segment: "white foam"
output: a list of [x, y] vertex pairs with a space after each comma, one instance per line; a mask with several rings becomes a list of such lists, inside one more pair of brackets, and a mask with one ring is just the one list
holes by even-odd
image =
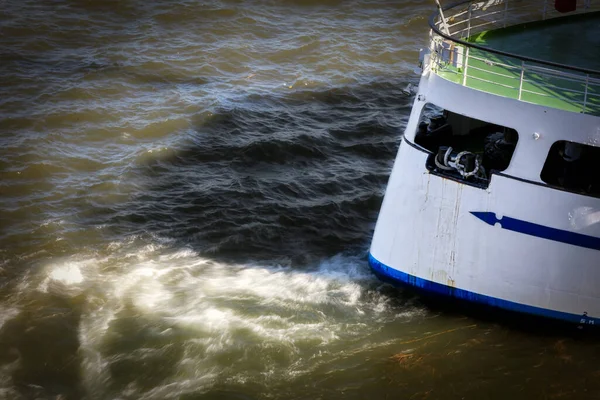
[[[88, 258], [88, 260], [63, 260], [49, 265], [43, 269], [44, 275], [41, 282], [36, 288], [42, 292], [48, 292], [50, 288], [54, 288], [59, 291], [68, 290], [63, 294], [75, 294], [79, 293], [85, 289], [82, 285], [85, 281], [86, 270], [90, 268], [96, 261]], [[29, 281], [24, 279], [24, 282]]]
[[79, 265], [72, 263], [71, 263], [58, 267], [52, 270], [49, 275], [50, 279], [61, 282], [68, 285], [75, 284], [83, 282], [84, 278]]
[[[174, 381], [167, 380], [154, 390], [143, 394], [132, 388], [138, 398], [158, 399], [166, 393], [171, 397], [210, 385], [214, 377], [220, 376], [239, 381], [256, 378], [255, 373], [267, 376], [300, 374], [329, 359], [342, 356], [343, 352], [354, 350], [350, 347], [330, 353], [325, 346], [338, 346], [349, 338], [360, 341], [387, 321], [399, 318], [410, 318], [414, 313], [410, 310], [400, 313], [390, 310], [388, 298], [374, 291], [379, 284], [370, 273], [363, 258], [338, 256], [306, 269], [294, 269], [283, 266], [241, 265], [219, 262], [202, 257], [190, 249], [167, 251], [162, 244], [145, 245], [135, 250], [138, 240], [124, 244], [113, 243], [114, 254], [106, 260], [93, 258], [84, 262], [63, 263], [50, 269], [48, 277], [68, 285], [86, 284], [96, 289], [82, 317], [80, 330], [86, 385], [94, 392], [103, 390], [103, 384], [110, 376], [108, 364], [120, 354], [103, 353], [104, 343], [111, 333], [112, 322], [124, 317], [134, 319], [168, 342], [183, 346], [184, 351], [179, 360], [172, 365]], [[255, 366], [246, 372], [238, 370], [230, 377], [230, 366], [223, 364], [223, 360], [241, 356], [241, 361]], [[259, 358], [263, 351], [273, 351], [289, 364], [283, 369], [268, 358]], [[137, 355], [134, 343], [128, 353]]]
[[59, 226], [65, 224], [65, 221], [63, 220], [50, 219], [46, 219], [39, 225], [42, 227], [46, 227], [52, 225], [57, 225]]

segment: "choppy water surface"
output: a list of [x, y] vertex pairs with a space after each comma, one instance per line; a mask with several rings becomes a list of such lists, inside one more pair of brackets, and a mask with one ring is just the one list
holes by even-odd
[[414, 399], [597, 398], [600, 394], [600, 348], [595, 341], [544, 331], [535, 332], [423, 304], [422, 299], [380, 283], [368, 270], [365, 257], [385, 186], [413, 100], [401, 90], [418, 79], [412, 71], [427, 35], [425, 23], [433, 2], [372, 0], [324, 1], [63, 1], [3, 0], [0, 10], [0, 399], [126, 399], [409, 398]]

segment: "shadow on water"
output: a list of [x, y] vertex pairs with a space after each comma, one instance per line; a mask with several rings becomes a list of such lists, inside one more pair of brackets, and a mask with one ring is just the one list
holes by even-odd
[[343, 252], [366, 248], [383, 195], [383, 191], [397, 148], [411, 100], [401, 94], [398, 83], [376, 83], [371, 85], [320, 91], [300, 91], [283, 96], [250, 96], [243, 104], [221, 109], [199, 118], [187, 144], [165, 157], [142, 157], [138, 164], [148, 184], [127, 207], [136, 212], [122, 212], [113, 225], [125, 226], [138, 231], [152, 232], [212, 258], [230, 261], [287, 261], [299, 265]]

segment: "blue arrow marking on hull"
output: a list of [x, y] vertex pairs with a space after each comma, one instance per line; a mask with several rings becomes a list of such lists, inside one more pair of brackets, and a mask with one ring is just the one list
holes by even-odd
[[493, 212], [471, 212], [474, 216], [490, 225], [500, 224], [503, 229], [521, 233], [541, 238], [587, 248], [596, 250], [600, 250], [600, 238], [549, 227], [517, 219], [505, 216], [499, 220]]

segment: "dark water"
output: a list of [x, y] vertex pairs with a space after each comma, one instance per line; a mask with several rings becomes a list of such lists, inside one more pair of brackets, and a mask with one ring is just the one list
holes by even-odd
[[260, 1], [0, 1], [0, 399], [259, 399], [400, 398], [413, 399], [600, 398], [600, 348], [596, 341], [542, 329], [532, 330], [430, 305], [412, 294], [382, 284], [370, 274], [365, 257], [388, 177], [413, 100], [401, 90], [418, 79], [412, 72], [427, 36], [426, 19], [432, 8], [432, 1], [300, 0]]

